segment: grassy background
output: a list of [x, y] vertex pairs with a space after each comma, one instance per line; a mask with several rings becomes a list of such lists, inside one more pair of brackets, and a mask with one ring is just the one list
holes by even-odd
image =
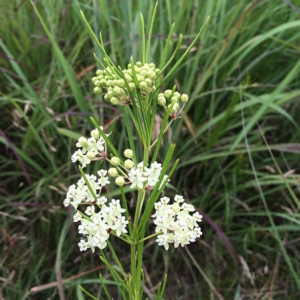
[[[163, 88], [169, 88], [176, 84], [180, 92], [190, 94], [185, 116], [174, 123], [164, 144], [165, 152], [171, 140], [177, 142], [176, 155], [180, 160], [169, 194], [181, 193], [204, 213], [203, 238], [187, 248], [166, 251], [152, 243], [146, 247], [145, 262], [147, 296], [151, 299], [151, 293], [167, 272], [169, 276], [165, 299], [300, 299], [299, 233], [300, 229], [299, 174], [299, 113], [300, 21], [299, 14], [286, 3], [280, 0], [252, 1], [178, 1], [160, 0], [149, 59], [158, 65], [169, 28], [173, 22], [177, 24], [173, 38], [174, 48], [180, 33], [185, 36], [179, 58], [209, 14], [211, 20], [200, 40], [181, 67]], [[92, 27], [97, 32], [101, 30], [108, 54], [119, 65], [126, 66], [131, 55], [140, 60], [140, 29], [138, 11], [142, 12], [148, 29], [154, 1], [101, 0], [75, 1], [37, 1], [37, 6], [49, 31], [49, 39], [28, 1], [3, 0], [0, 5], [0, 80], [1, 84], [0, 103], [0, 229], [0, 299], [84, 299], [79, 288], [79, 284], [100, 298], [101, 290], [97, 276], [101, 270], [113, 292], [113, 284], [97, 255], [88, 252], [80, 253], [77, 245], [79, 237], [74, 226], [69, 227], [71, 212], [61, 206], [67, 189], [80, 176], [76, 166], [69, 161], [77, 134], [87, 134], [91, 129], [90, 114], [114, 133], [116, 147], [123, 150], [127, 143], [121, 109], [112, 107], [93, 95], [91, 79], [97, 67], [93, 57], [94, 51], [101, 59], [101, 53], [94, 46], [80, 18], [79, 11], [83, 10]], [[115, 246], [126, 266], [130, 259], [127, 247], [113, 240]], [[300, 7], [300, 1], [294, 0], [294, 5]]]

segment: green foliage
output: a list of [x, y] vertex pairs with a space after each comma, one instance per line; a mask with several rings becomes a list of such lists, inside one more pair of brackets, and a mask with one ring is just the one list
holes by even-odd
[[[298, 276], [300, 268], [297, 239], [299, 234], [299, 143], [299, 51], [300, 23], [297, 13], [283, 1], [257, 1], [250, 4], [246, 1], [159, 1], [155, 23], [150, 17], [155, 5], [155, 1], [37, 1], [36, 8], [44, 21], [42, 25], [29, 1], [5, 0], [0, 5], [0, 48], [1, 82], [0, 107], [0, 165], [1, 275], [0, 299], [85, 299], [80, 285], [99, 298], [110, 294], [117, 300], [120, 295], [104, 264], [100, 264], [97, 255], [78, 253], [76, 229], [64, 227], [69, 215], [61, 206], [68, 186], [74, 182], [77, 168], [69, 159], [74, 149], [75, 132], [84, 134], [94, 128], [89, 115], [117, 138], [112, 144], [119, 150], [133, 143], [139, 145], [135, 137], [125, 138], [130, 121], [118, 122], [123, 113], [119, 107], [107, 105], [100, 97], [94, 95], [91, 79], [99, 65], [93, 54], [103, 63], [103, 55], [84, 27], [80, 14], [82, 10], [95, 33], [100, 31], [105, 48], [113, 64], [125, 69], [132, 55], [134, 61], [145, 59], [158, 65], [161, 56], [168, 65], [162, 74], [162, 88], [171, 88], [176, 84], [179, 92], [189, 94], [189, 100], [182, 118], [173, 122], [163, 138], [154, 131], [152, 143], [157, 138], [161, 149], [157, 154], [162, 161], [170, 147], [169, 134], [176, 143], [173, 156], [179, 158], [179, 163], [171, 181], [171, 188], [176, 192], [182, 189], [189, 200], [205, 214], [203, 239], [185, 251], [164, 250], [146, 243], [145, 248], [145, 283], [148, 299], [160, 298], [164, 284], [156, 289], [158, 282], [163, 282], [164, 272], [168, 273], [168, 282], [165, 288], [165, 299], [208, 299], [214, 292], [217, 299], [261, 299], [269, 292], [269, 299], [299, 299], [299, 287]], [[208, 15], [212, 18], [199, 42], [196, 41], [179, 69], [173, 73], [171, 66], [179, 61], [196, 36]], [[125, 264], [130, 267], [130, 250], [113, 239], [114, 248]], [[140, 11], [143, 15], [146, 35], [140, 35]], [[114, 254], [108, 249], [103, 256], [106, 261], [113, 261]], [[101, 288], [98, 280], [92, 280], [100, 271], [105, 288]], [[159, 125], [163, 120], [162, 113], [151, 120]], [[238, 266], [235, 252], [241, 256], [242, 268]], [[114, 196], [123, 192], [106, 190]], [[117, 262], [108, 267], [117, 270]]]

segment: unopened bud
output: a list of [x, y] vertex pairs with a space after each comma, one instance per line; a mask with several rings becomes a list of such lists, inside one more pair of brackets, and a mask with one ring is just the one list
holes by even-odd
[[172, 102], [178, 102], [178, 98], [175, 96], [174, 96], [169, 100]]
[[175, 202], [172, 206], [172, 208], [173, 212], [178, 213], [180, 211], [180, 207], [179, 203]]
[[156, 75], [156, 74], [153, 70], [149, 70], [147, 74], [147, 76], [151, 79], [155, 79]]
[[115, 105], [119, 105], [120, 102], [118, 98], [116, 97], [112, 97], [110, 100], [111, 104]]
[[101, 82], [98, 80], [97, 79], [94, 83], [95, 86], [97, 87], [101, 87]]
[[128, 169], [130, 169], [134, 166], [134, 162], [132, 160], [128, 159], [124, 161], [124, 167]]
[[172, 94], [172, 90], [166, 90], [164, 93], [164, 94], [166, 98], [170, 98]]
[[123, 93], [123, 91], [120, 87], [116, 86], [113, 88], [114, 93], [117, 95], [122, 95]]
[[93, 160], [95, 157], [95, 153], [91, 151], [87, 152], [86, 156], [89, 160]]
[[153, 83], [153, 82], [150, 78], [146, 78], [145, 81], [148, 87], [151, 87]]
[[121, 186], [123, 186], [125, 183], [125, 181], [123, 177], [120, 176], [116, 178], [115, 181], [116, 185]]
[[118, 166], [120, 163], [120, 159], [117, 157], [115, 156], [111, 158], [111, 164], [115, 166]]
[[118, 174], [118, 172], [116, 168], [110, 168], [108, 171], [109, 176], [114, 177], [116, 177]]
[[127, 158], [132, 158], [133, 156], [133, 151], [130, 149], [126, 149], [124, 152], [124, 156]]
[[85, 137], [81, 137], [78, 139], [79, 143], [83, 146], [86, 146], [87, 144], [87, 139]]
[[91, 131], [91, 135], [93, 138], [98, 139], [100, 135], [98, 130], [96, 129]]
[[101, 94], [102, 93], [102, 89], [99, 87], [95, 87], [94, 89], [94, 93], [97, 95]]
[[141, 81], [139, 84], [139, 88], [142, 90], [146, 90], [148, 87], [145, 81]]
[[166, 99], [163, 97], [159, 97], [158, 100], [158, 104], [162, 106], [165, 106], [166, 104]]
[[181, 101], [184, 103], [186, 103], [188, 100], [189, 99], [187, 94], [182, 94], [181, 97]]

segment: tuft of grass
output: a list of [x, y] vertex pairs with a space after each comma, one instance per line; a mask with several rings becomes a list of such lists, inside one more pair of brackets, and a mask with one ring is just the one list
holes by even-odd
[[[300, 137], [298, 113], [300, 93], [299, 64], [299, 17], [296, 11], [284, 1], [255, 1], [250, 4], [245, 1], [159, 1], [156, 19], [153, 25], [149, 53], [149, 61], [159, 64], [170, 27], [176, 22], [167, 59], [175, 49], [181, 33], [183, 42], [174, 58], [175, 64], [182, 55], [209, 14], [210, 22], [199, 42], [195, 44], [180, 69], [167, 79], [162, 88], [177, 86], [179, 91], [191, 95], [183, 116], [172, 125], [163, 141], [163, 149], [157, 158], [164, 158], [171, 142], [176, 141], [174, 157], [179, 157], [180, 162], [172, 179], [168, 193], [183, 193], [206, 217], [202, 225], [204, 234], [199, 242], [186, 250], [170, 249], [167, 253], [150, 241], [145, 247], [145, 283], [149, 300], [167, 272], [166, 299], [299, 299], [299, 256], [298, 237], [300, 228], [299, 213], [299, 169]], [[104, 285], [118, 299], [115, 286], [97, 255], [79, 252], [77, 245], [79, 237], [73, 224], [69, 227], [70, 213], [61, 206], [67, 189], [79, 176], [76, 166], [69, 162], [76, 138], [92, 129], [91, 116], [113, 132], [115, 148], [120, 149], [129, 146], [120, 108], [111, 107], [93, 95], [90, 80], [98, 66], [93, 57], [94, 52], [101, 62], [101, 53], [89, 36], [80, 17], [80, 10], [84, 11], [86, 17], [95, 32], [101, 32], [106, 49], [115, 64], [124, 67], [132, 55], [135, 61], [143, 59], [139, 11], [144, 17], [146, 32], [150, 31], [151, 23], [150, 13], [155, 5], [153, 1], [130, 0], [108, 1], [37, 1], [34, 7], [27, 1], [13, 1], [3, 0], [0, 5], [0, 78], [1, 82], [0, 107], [0, 245], [1, 249], [0, 270], [1, 276], [0, 299], [84, 299], [80, 285], [99, 298], [106, 294], [99, 284], [98, 273], [102, 272]], [[122, 263], [130, 265], [129, 251], [126, 246], [112, 240], [114, 248], [123, 259]], [[113, 254], [107, 249], [105, 256], [113, 261]], [[118, 196], [110, 187], [106, 192]], [[171, 70], [171, 64], [163, 75]], [[164, 116], [158, 112], [158, 120]]]

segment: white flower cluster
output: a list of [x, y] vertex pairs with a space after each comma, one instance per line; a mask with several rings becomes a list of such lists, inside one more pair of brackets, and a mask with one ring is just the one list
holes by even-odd
[[[102, 249], [106, 247], [109, 234], [113, 229], [118, 237], [123, 233], [127, 233], [126, 225], [129, 223], [122, 214], [126, 209], [121, 208], [119, 200], [112, 199], [108, 206], [106, 205], [107, 201], [106, 197], [100, 195], [102, 187], [109, 183], [108, 179], [106, 175], [107, 171], [101, 169], [98, 173], [100, 177], [97, 181], [97, 176], [87, 174], [86, 177], [91, 187], [96, 198], [92, 194], [82, 178], [78, 181], [77, 186], [75, 185], [70, 186], [66, 199], [64, 201], [64, 205], [67, 206], [71, 204], [77, 211], [73, 217], [74, 222], [79, 222], [81, 223], [78, 228], [80, 233], [87, 236], [87, 240], [81, 239], [79, 244], [80, 251], [84, 251], [90, 248], [94, 252], [96, 247]], [[78, 207], [81, 203], [90, 204], [87, 208], [84, 213], [77, 210]], [[99, 211], [95, 213], [95, 208], [94, 204], [98, 207]]]
[[195, 210], [194, 206], [190, 204], [184, 203], [183, 204], [184, 200], [182, 196], [176, 195], [174, 199], [175, 202], [172, 204], [168, 204], [170, 200], [168, 197], [161, 198], [159, 202], [155, 203], [155, 207], [156, 213], [151, 217], [155, 218], [154, 223], [156, 226], [156, 232], [162, 232], [162, 234], [158, 235], [157, 240], [156, 240], [160, 246], [164, 246], [167, 251], [170, 243], [174, 243], [176, 249], [180, 244], [182, 247], [195, 241], [197, 237], [201, 237], [202, 233], [201, 229], [197, 223], [202, 221], [202, 216], [197, 212], [190, 216], [190, 212], [196, 211]]
[[77, 186], [74, 184], [70, 186], [65, 199], [63, 203], [66, 207], [71, 204], [76, 211], [79, 204], [86, 203], [91, 203], [96, 202], [99, 206], [98, 200], [97, 200], [100, 196], [101, 190], [103, 186], [110, 183], [106, 175], [107, 171], [103, 169], [97, 172], [100, 177], [101, 178], [97, 178], [97, 176], [86, 174], [85, 175], [91, 187], [96, 198], [96, 200], [86, 184], [83, 177], [77, 182]]
[[[97, 155], [105, 150], [105, 141], [97, 129], [91, 131], [91, 138], [86, 139], [85, 137], [80, 137], [77, 143], [76, 144], [77, 147], [82, 149], [77, 150], [71, 157], [72, 162], [74, 162], [79, 161], [82, 166], [82, 168], [85, 168], [87, 164], [89, 164]], [[103, 127], [99, 127], [102, 129], [103, 131]], [[107, 136], [109, 135], [108, 133]]]
[[[172, 114], [176, 115], [180, 113], [183, 108], [183, 107], [188, 100], [188, 95], [184, 94], [180, 94], [179, 92], [170, 90], [166, 90], [164, 93], [160, 93], [158, 96], [158, 104], [164, 107], [165, 107], [166, 111], [173, 103], [172, 112]], [[183, 104], [183, 105], [180, 109], [180, 104], [179, 106], [180, 100]]]
[[[92, 81], [95, 86], [94, 91], [95, 94], [98, 95], [102, 93], [102, 89], [106, 89], [107, 91], [105, 94], [104, 99], [114, 105], [127, 105], [131, 103], [131, 101], [127, 87], [124, 79], [120, 78], [117, 74], [112, 73], [111, 69], [108, 67], [103, 70], [97, 70], [96, 74], [97, 76], [92, 78]], [[137, 81], [135, 84], [133, 72], [131, 64], [128, 65], [128, 69], [125, 69], [122, 71], [126, 80], [131, 91], [135, 91], [138, 89], [143, 95], [147, 95], [156, 89], [155, 85], [155, 81], [157, 76], [160, 71], [153, 63], [148, 64], [148, 63], [143, 64], [138, 61], [134, 67]]]

